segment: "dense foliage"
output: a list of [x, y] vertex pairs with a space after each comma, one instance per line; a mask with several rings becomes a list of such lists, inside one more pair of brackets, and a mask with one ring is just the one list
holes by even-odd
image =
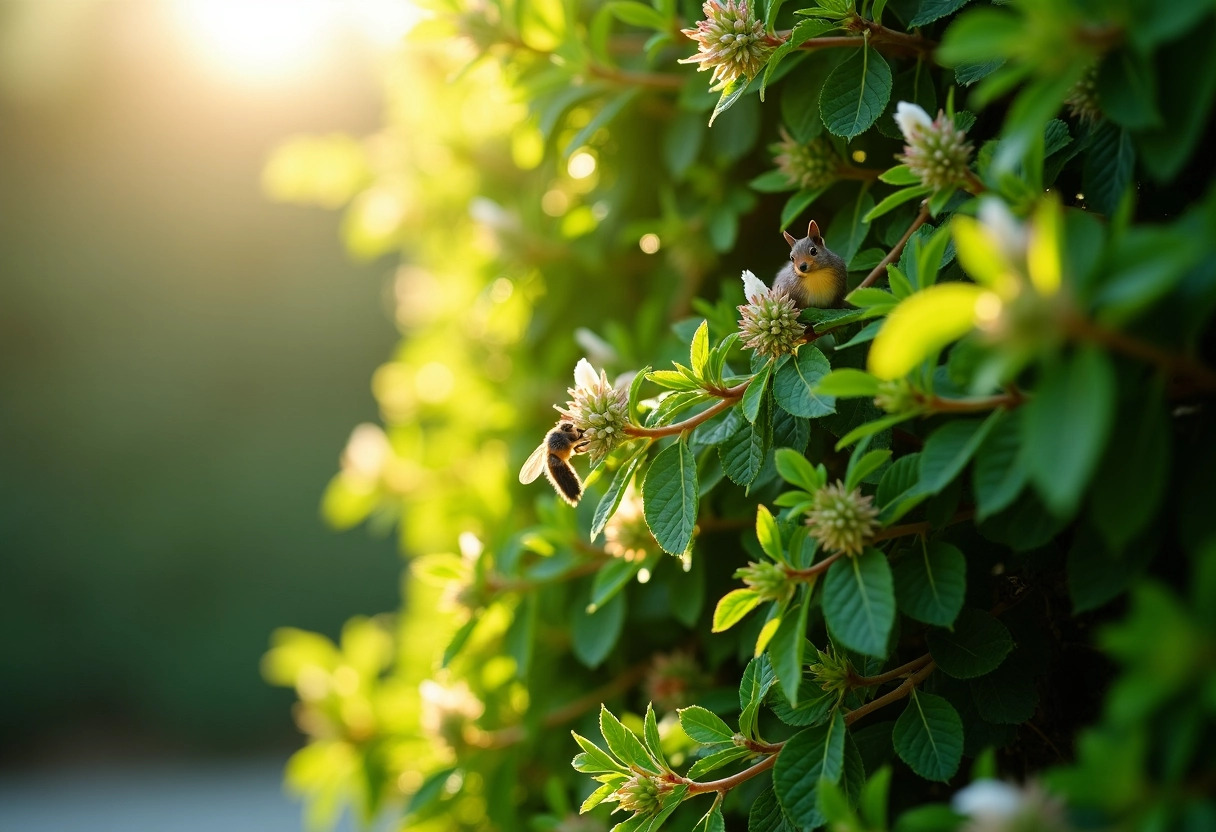
[[[818, 5], [554, 0], [450, 0], [417, 30], [390, 78], [385, 130], [367, 139], [302, 138], [281, 147], [266, 171], [276, 197], [346, 206], [345, 235], [356, 255], [403, 252], [394, 292], [402, 346], [372, 380], [386, 424], [356, 429], [323, 505], [334, 526], [398, 527], [410, 565], [399, 616], [351, 620], [339, 643], [294, 630], [276, 632], [264, 673], [299, 692], [297, 720], [310, 739], [287, 770], [319, 828], [348, 805], [366, 821], [389, 813], [408, 828], [597, 829], [909, 829], [1216, 828], [1216, 546], [1211, 315], [1216, 305], [1216, 195], [1211, 180], [1216, 13], [1211, 2], [1023, 0], [993, 6], [961, 0], [820, 0]], [[848, 270], [847, 305], [800, 310], [770, 279], [812, 218]], [[576, 509], [514, 475], [558, 416], [581, 437], [571, 464], [590, 473]]]

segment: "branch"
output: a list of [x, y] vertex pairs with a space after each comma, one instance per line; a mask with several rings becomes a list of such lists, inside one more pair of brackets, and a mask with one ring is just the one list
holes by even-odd
[[926, 653], [892, 670], [872, 676], [860, 676], [850, 673], [849, 684], [854, 687], [866, 687], [877, 686], [897, 679], [906, 676], [919, 669], [931, 659], [930, 654]]
[[703, 782], [695, 781], [687, 781], [689, 786], [688, 795], [700, 794], [711, 792], [723, 793], [764, 772], [771, 768], [776, 762], [779, 752], [779, 747], [777, 751], [747, 769], [736, 774], [719, 780]]
[[1171, 352], [1163, 348], [1121, 332], [1104, 327], [1079, 315], [1075, 315], [1066, 320], [1065, 327], [1069, 334], [1075, 338], [1094, 342], [1114, 352], [1142, 360], [1156, 366], [1168, 375], [1185, 377], [1194, 382], [1198, 388], [1207, 392], [1216, 391], [1216, 372], [1192, 357]]
[[915, 231], [929, 219], [930, 214], [927, 200], [923, 200], [921, 204], [919, 213], [899, 241], [883, 259], [856, 288], [865, 288], [871, 286], [882, 276], [886, 274], [886, 268], [898, 258], [908, 240]]
[[1026, 401], [1027, 397], [1021, 390], [1015, 387], [1010, 387], [1006, 393], [984, 397], [960, 398], [962, 399], [945, 398], [934, 395], [925, 397], [921, 402], [933, 413], [959, 413], [982, 412], [1000, 408], [1012, 409], [1021, 405]]
[[785, 575], [792, 580], [801, 581], [805, 581], [823, 572], [833, 563], [841, 557], [844, 556], [844, 552], [836, 552], [823, 560], [807, 568], [803, 569], [784, 568]]
[[694, 428], [733, 406], [741, 399], [752, 379], [748, 379], [736, 386], [713, 393], [722, 396], [721, 400], [705, 410], [680, 422], [652, 428], [633, 424], [626, 425], [623, 430], [629, 437], [660, 437], [677, 435]]
[[[894, 526], [878, 531], [868, 542], [875, 542], [903, 536], [925, 534], [933, 530], [934, 526], [927, 521]], [[965, 509], [957, 512], [945, 523], [943, 527], [971, 519], [975, 513], [974, 509]]]
[[913, 689], [936, 669], [936, 664], [931, 660], [920, 670], [908, 678], [899, 686], [886, 694], [860, 706], [844, 715], [844, 721], [847, 726], [878, 709], [906, 697]]
[[[894, 55], [918, 55], [930, 57], [938, 44], [919, 35], [900, 32], [888, 28], [878, 23], [855, 16], [846, 25], [847, 29], [859, 34], [868, 33], [869, 45], [881, 52]], [[843, 36], [815, 37], [803, 42], [798, 48], [808, 50], [827, 48], [845, 48], [860, 47], [866, 44], [867, 38], [863, 36], [847, 35]], [[782, 30], [774, 33], [777, 39], [784, 43], [790, 36], [793, 30]]]

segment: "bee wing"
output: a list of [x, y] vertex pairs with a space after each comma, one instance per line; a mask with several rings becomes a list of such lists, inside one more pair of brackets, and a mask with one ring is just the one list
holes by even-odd
[[532, 483], [545, 471], [546, 467], [548, 452], [547, 442], [542, 442], [531, 454], [522, 467], [519, 474], [519, 481], [524, 484]]

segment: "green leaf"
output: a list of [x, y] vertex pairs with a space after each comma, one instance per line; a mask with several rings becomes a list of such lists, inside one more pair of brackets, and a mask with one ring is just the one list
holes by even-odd
[[760, 89], [760, 97], [763, 102], [767, 86], [774, 72], [787, 55], [809, 39], [835, 28], [835, 24], [820, 20], [802, 20], [794, 27], [788, 39], [772, 53], [767, 61]]
[[839, 691], [824, 690], [816, 684], [804, 685], [808, 690], [807, 696], [801, 696], [796, 707], [792, 706], [778, 683], [769, 699], [769, 705], [776, 717], [786, 724], [797, 727], [803, 727], [822, 724], [840, 703], [842, 695]]
[[839, 64], [828, 77], [821, 92], [820, 111], [824, 124], [831, 133], [851, 140], [872, 126], [886, 107], [891, 94], [892, 78], [890, 67], [879, 53], [866, 45]]
[[742, 413], [749, 423], [754, 423], [760, 411], [769, 380], [772, 373], [773, 362], [768, 361], [757, 372], [745, 391], [742, 399], [741, 408]]
[[927, 287], [901, 302], [888, 316], [886, 323], [873, 342], [868, 359], [868, 370], [879, 378], [886, 380], [900, 378], [908, 374], [923, 361], [972, 329], [976, 305], [985, 290], [973, 284], [950, 282]]
[[642, 567], [643, 563], [615, 558], [599, 569], [593, 583], [589, 607], [597, 608], [605, 604], [619, 593], [634, 577]]
[[700, 744], [709, 745], [717, 743], [732, 742], [735, 732], [729, 725], [714, 713], [703, 707], [695, 705], [678, 710], [679, 720], [682, 728], [689, 737]]
[[790, 822], [780, 804], [773, 789], [770, 787], [765, 789], [753, 803], [749, 811], [748, 824], [748, 832], [798, 832], [798, 827]]
[[1114, 372], [1106, 355], [1096, 348], [1084, 348], [1071, 357], [1061, 359], [1047, 368], [1035, 395], [1025, 407], [1022, 426], [1023, 458], [1032, 481], [1050, 509], [1059, 517], [1069, 517], [1075, 511], [1105, 446], [1114, 412], [1115, 385]]
[[976, 452], [972, 475], [972, 484], [976, 499], [976, 518], [981, 521], [1001, 511], [1012, 503], [1024, 488], [1028, 475], [1025, 467], [1021, 461], [1021, 411], [1012, 411], [992, 427]]
[[851, 490], [858, 487], [872, 474], [882, 467], [890, 458], [893, 453], [889, 450], [875, 450], [867, 453], [859, 459], [851, 459], [847, 472], [845, 483], [846, 490]]
[[695, 779], [735, 761], [748, 756], [751, 752], [746, 747], [738, 746], [732, 746], [714, 752], [698, 759], [689, 769], [686, 776], [691, 779]]
[[899, 189], [883, 199], [864, 216], [863, 221], [869, 223], [893, 210], [908, 201], [928, 195], [932, 192], [932, 188], [922, 185], [916, 185]]
[[748, 486], [753, 482], [763, 466], [769, 447], [770, 438], [767, 431], [771, 429], [771, 421], [767, 415], [770, 405], [761, 408], [761, 414], [754, 425], [743, 424], [730, 438], [718, 446], [722, 467], [727, 476], [738, 485]]
[[929, 780], [946, 782], [956, 773], [962, 756], [964, 735], [962, 721], [954, 707], [945, 698], [913, 690], [907, 706], [896, 722], [892, 736], [896, 753], [917, 774]]
[[719, 600], [714, 612], [713, 619], [712, 632], [722, 632], [732, 627], [763, 601], [761, 597], [755, 590], [741, 588], [730, 591]]
[[915, 620], [942, 627], [949, 627], [954, 623], [962, 607], [966, 590], [966, 559], [958, 548], [945, 542], [935, 541], [914, 547], [893, 564], [892, 569], [896, 599], [899, 610]]
[[767, 654], [761, 654], [752, 659], [746, 667], [740, 682], [739, 695], [741, 709], [746, 709], [752, 706], [759, 706], [776, 680]]
[[1013, 641], [1006, 627], [998, 620], [986, 612], [966, 607], [957, 617], [952, 630], [935, 629], [928, 632], [926, 638], [928, 648], [933, 659], [944, 673], [955, 678], [968, 679], [982, 676], [996, 669], [1013, 648]]
[[805, 583], [781, 619], [781, 623], [767, 647], [774, 673], [791, 706], [796, 707], [798, 703], [798, 690], [802, 675], [803, 656], [806, 640], [809, 587]]
[[709, 354], [708, 320], [703, 320], [695, 332], [690, 345], [690, 366], [695, 377], [699, 380], [704, 380]]
[[859, 802], [859, 807], [862, 818], [870, 829], [888, 829], [887, 808], [892, 770], [891, 765], [884, 765], [869, 777], [862, 789]]
[[1125, 592], [1146, 570], [1159, 548], [1156, 538], [1151, 533], [1131, 543], [1121, 551], [1111, 551], [1100, 536], [1097, 529], [1088, 524], [1082, 524], [1077, 530], [1067, 555], [1066, 566], [1069, 594], [1074, 615], [1098, 608]]
[[612, 122], [629, 104], [639, 96], [642, 91], [638, 88], [628, 88], [623, 92], [607, 100], [605, 104], [597, 110], [592, 119], [581, 129], [575, 135], [566, 146], [562, 157], [569, 157], [589, 140], [598, 130]]
[[928, 494], [921, 490], [919, 476], [920, 453], [913, 453], [896, 460], [884, 474], [879, 483], [876, 495], [877, 504], [882, 508], [879, 519], [884, 526], [894, 522], [928, 498]]
[[833, 782], [839, 781], [843, 771], [844, 756], [845, 724], [841, 714], [836, 712], [833, 719], [823, 725], [807, 728], [788, 739], [773, 769], [773, 787], [781, 807], [791, 822], [799, 827], [810, 829], [822, 825], [826, 820], [817, 808], [817, 787], [821, 777]]
[[943, 66], [957, 66], [961, 64], [987, 62], [1013, 54], [1018, 49], [1025, 35], [1023, 20], [1008, 11], [989, 8], [982, 8], [969, 11], [955, 19], [946, 31], [935, 57]]
[[996, 724], [1009, 725], [1020, 724], [1027, 721], [1033, 717], [1038, 705], [1038, 693], [1032, 668], [1027, 660], [1020, 660], [1020, 652], [1015, 652], [995, 672], [970, 680], [969, 685], [972, 699], [980, 715], [985, 721]]
[[600, 718], [601, 731], [610, 752], [628, 766], [633, 767], [655, 774], [661, 774], [659, 767], [650, 757], [644, 746], [635, 734], [623, 725], [605, 706], [601, 705]]
[[819, 383], [830, 371], [830, 364], [821, 351], [814, 346], [804, 345], [795, 357], [781, 365], [773, 379], [773, 391], [776, 402], [787, 412], [794, 416], [817, 418], [835, 412], [834, 399], [829, 396], [820, 395], [816, 389]]
[[662, 769], [671, 770], [662, 751], [661, 740], [652, 704], [648, 702], [644, 722], [644, 736], [645, 745], [652, 758], [659, 763]]
[[914, 412], [889, 415], [860, 425], [849, 432], [839, 440], [835, 446], [836, 450], [840, 450], [861, 439], [888, 429], [898, 424], [913, 418], [918, 414]]
[[611, 15], [624, 23], [642, 28], [649, 28], [658, 31], [666, 31], [671, 23], [661, 14], [651, 6], [632, 0], [612, 0], [603, 6]]
[[814, 189], [803, 189], [792, 195], [787, 201], [781, 213], [780, 224], [783, 229], [788, 226], [799, 216], [824, 192], [827, 188], [816, 188]]
[[1115, 212], [1125, 192], [1131, 184], [1135, 160], [1135, 155], [1128, 132], [1109, 122], [1103, 122], [1095, 131], [1084, 161], [1082, 183], [1086, 204], [1101, 213], [1109, 215]]
[[879, 658], [887, 656], [887, 641], [894, 622], [896, 610], [892, 574], [885, 555], [877, 549], [867, 548], [860, 556], [840, 558], [828, 568], [823, 590], [822, 603], [827, 625], [835, 642], [856, 652]]
[[749, 86], [749, 79], [741, 75], [730, 81], [722, 90], [721, 94], [708, 123], [711, 128], [715, 119], [739, 101]]
[[623, 627], [626, 609], [625, 596], [618, 593], [612, 600], [592, 612], [588, 612], [587, 606], [577, 601], [571, 619], [571, 647], [574, 654], [582, 664], [590, 668], [596, 668], [607, 658], [620, 637]]
[[[1166, 183], [1174, 179], [1195, 150], [1209, 124], [1213, 98], [1216, 94], [1216, 50], [1212, 50], [1213, 30], [1209, 23], [1197, 25], [1170, 46], [1157, 52], [1155, 62], [1162, 82], [1158, 85], [1156, 103], [1162, 115], [1163, 126], [1138, 132], [1135, 138], [1137, 150], [1144, 168], [1157, 182]], [[1163, 9], [1176, 8], [1201, 10], [1203, 5], [1196, 2], [1154, 6], [1154, 17]]]
[[695, 458], [684, 437], [658, 454], [647, 472], [643, 486], [644, 513], [647, 525], [662, 549], [670, 554], [681, 555], [691, 542], [697, 516], [698, 496]]
[[908, 23], [909, 27], [923, 26], [955, 12], [968, 2], [968, 0], [921, 0], [919, 10]]
[[762, 549], [769, 558], [778, 563], [784, 563], [785, 559], [780, 532], [775, 519], [769, 509], [761, 503], [757, 508], [756, 531], [758, 540]]
[[572, 731], [572, 736], [583, 750], [581, 754], [576, 755], [572, 764], [576, 770], [586, 773], [617, 772], [626, 772], [627, 768], [615, 760], [593, 742]]
[[698, 822], [694, 827], [692, 832], [725, 832], [725, 822], [720, 805], [716, 801], [710, 809]]
[[1169, 421], [1159, 388], [1149, 387], [1146, 395], [1126, 402], [1119, 408], [1120, 416], [1114, 423], [1111, 440], [1098, 468], [1091, 491], [1091, 517], [1111, 549], [1121, 552], [1132, 539], [1149, 525], [1165, 497], [1171, 447]]
[[779, 474], [788, 482], [808, 492], [812, 493], [825, 485], [826, 477], [810, 463], [802, 453], [788, 448], [780, 448], [775, 453], [775, 461]]
[[760, 193], [779, 193], [797, 190], [799, 187], [797, 183], [791, 181], [785, 172], [778, 169], [774, 169], [765, 172], [755, 177], [748, 183], [748, 187]]
[[857, 307], [884, 313], [898, 304], [897, 300], [893, 294], [883, 289], [867, 287], [853, 290], [846, 298], [847, 302]]
[[613, 781], [600, 786], [586, 798], [579, 808], [579, 814], [584, 814], [599, 805], [615, 792], [619, 786], [619, 782]]
[[832, 239], [832, 249], [849, 267], [860, 249], [870, 229], [869, 225], [863, 221], [863, 217], [874, 207], [874, 200], [868, 189], [861, 188], [850, 209], [839, 211], [827, 230], [827, 239]]
[[920, 456], [920, 490], [928, 494], [936, 494], [952, 482], [962, 471], [1002, 414], [1000, 410], [995, 412], [985, 419], [957, 419], [946, 423], [930, 435]]
[[851, 368], [842, 368], [833, 370], [821, 379], [816, 389], [821, 394], [839, 398], [860, 397], [873, 397], [877, 395], [879, 390], [879, 380], [862, 370]]
[[602, 531], [608, 521], [617, 510], [634, 473], [644, 458], [647, 448], [645, 443], [640, 443], [634, 454], [619, 466], [607, 490], [597, 505], [589, 536], [593, 542]]
[[920, 181], [919, 177], [911, 171], [909, 167], [903, 163], [892, 167], [878, 176], [879, 180], [885, 183], [898, 186], [915, 185], [919, 185]]

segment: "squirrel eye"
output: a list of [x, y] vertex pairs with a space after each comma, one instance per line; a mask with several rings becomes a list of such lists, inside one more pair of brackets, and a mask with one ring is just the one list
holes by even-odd
[[815, 257], [818, 253], [817, 248], [811, 245], [810, 250], [810, 255]]

